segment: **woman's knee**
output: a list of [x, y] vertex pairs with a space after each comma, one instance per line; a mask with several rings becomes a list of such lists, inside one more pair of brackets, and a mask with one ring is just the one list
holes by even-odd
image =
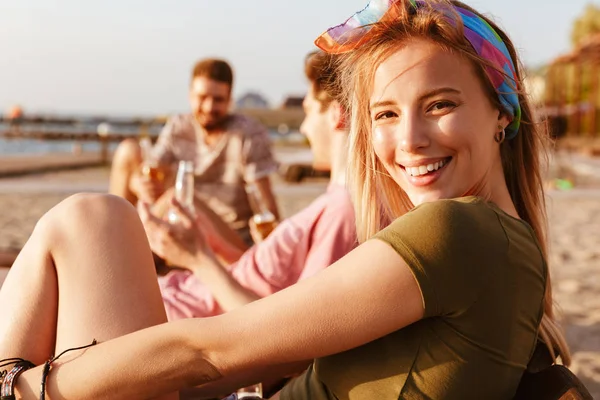
[[38, 221], [34, 233], [39, 233], [49, 238], [55, 238], [96, 234], [100, 231], [107, 233], [113, 232], [117, 234], [124, 226], [141, 225], [136, 209], [131, 204], [121, 197], [106, 194], [82, 193], [68, 197], [50, 210]]

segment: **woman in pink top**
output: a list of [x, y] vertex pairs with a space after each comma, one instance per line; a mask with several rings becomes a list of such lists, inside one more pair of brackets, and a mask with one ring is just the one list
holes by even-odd
[[[330, 92], [328, 84], [334, 77], [329, 56], [321, 51], [307, 56], [305, 71], [311, 86], [303, 104], [306, 116], [300, 131], [308, 137], [314, 156], [314, 165], [331, 167], [331, 181], [326, 192], [297, 214], [283, 221], [266, 240], [256, 245], [243, 254], [238, 261], [227, 267], [216, 258], [205, 254], [191, 255], [185, 251], [185, 240], [175, 242], [168, 233], [168, 226], [147, 213], [142, 213], [153, 251], [162, 257], [190, 269], [185, 271], [175, 270], [159, 279], [163, 299], [169, 319], [213, 316], [240, 306], [283, 289], [326, 268], [353, 249], [357, 243], [353, 208], [345, 186], [346, 154], [348, 133], [344, 114], [339, 103]], [[190, 240], [203, 233], [193, 228], [184, 233]], [[194, 225], [205, 227], [208, 222], [205, 218], [201, 223]]]

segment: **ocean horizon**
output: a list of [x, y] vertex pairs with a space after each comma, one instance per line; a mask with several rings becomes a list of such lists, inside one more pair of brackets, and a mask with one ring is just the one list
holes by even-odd
[[[87, 152], [99, 152], [101, 148], [99, 141], [81, 140], [59, 140], [29, 139], [14, 137], [0, 137], [0, 156], [16, 156], [46, 154], [56, 153]], [[297, 131], [292, 131], [283, 135], [274, 130], [269, 130], [269, 135], [274, 144], [289, 144], [293, 145], [305, 143], [306, 138]], [[42, 129], [46, 132], [96, 132], [97, 125], [91, 126], [76, 127], [70, 126], [61, 128], [57, 127]], [[137, 129], [132, 128], [111, 129], [111, 132], [118, 133], [126, 133], [131, 135], [131, 137], [136, 137]], [[115, 141], [109, 142], [109, 150], [114, 151], [119, 143]], [[158, 127], [150, 131], [149, 134], [156, 137], [160, 131]], [[36, 131], [41, 130], [37, 126]], [[4, 128], [0, 126], [0, 130]]]

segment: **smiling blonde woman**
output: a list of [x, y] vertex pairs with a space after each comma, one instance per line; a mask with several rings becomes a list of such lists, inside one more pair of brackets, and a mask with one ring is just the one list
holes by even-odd
[[[545, 213], [539, 160], [545, 135], [536, 127], [523, 89], [517, 56], [507, 36], [488, 19], [461, 3], [444, 1], [374, 0], [361, 12], [316, 40], [322, 50], [340, 55], [346, 102], [352, 109], [350, 172], [361, 245], [326, 270], [276, 294], [215, 318], [183, 320], [142, 329], [166, 321], [143, 232], [134, 210], [113, 197], [79, 196], [66, 201], [44, 217], [17, 261], [0, 294], [3, 311], [0, 323], [0, 357], [24, 357], [39, 365], [54, 352], [98, 339], [101, 343], [50, 364], [46, 390], [51, 399], [125, 399], [158, 397], [195, 384], [207, 396], [226, 393], [275, 373], [295, 370], [297, 363], [315, 359], [310, 368], [274, 397], [281, 399], [512, 399], [539, 340], [545, 342], [549, 353], [568, 364], [569, 352], [553, 317], [549, 272], [546, 261]], [[17, 393], [24, 399], [34, 398], [45, 368], [23, 363], [15, 375]], [[194, 254], [210, 251], [202, 239], [188, 243], [187, 251]], [[380, 221], [393, 221], [385, 229]]]

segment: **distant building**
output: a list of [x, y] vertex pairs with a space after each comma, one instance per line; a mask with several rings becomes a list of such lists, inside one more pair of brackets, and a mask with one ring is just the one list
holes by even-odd
[[281, 106], [281, 108], [285, 109], [294, 108], [302, 108], [304, 97], [296, 96], [289, 96], [284, 99], [284, 100]]
[[236, 102], [236, 109], [262, 109], [269, 108], [268, 101], [261, 95], [257, 93], [253, 92], [248, 92], [250, 93], [245, 94], [239, 98]]
[[564, 137], [581, 138], [583, 143], [592, 139], [600, 143], [600, 79], [600, 65], [597, 61], [600, 57], [600, 34], [594, 34], [583, 40], [569, 53], [559, 56], [549, 64], [546, 76], [544, 95], [544, 108], [543, 113], [548, 117], [548, 121], [553, 137], [559, 139]]

